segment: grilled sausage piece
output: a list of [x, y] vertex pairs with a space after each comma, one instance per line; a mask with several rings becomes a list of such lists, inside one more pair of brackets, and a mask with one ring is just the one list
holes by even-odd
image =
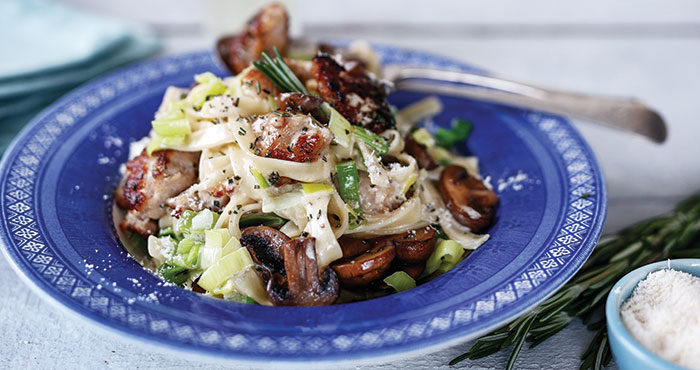
[[336, 110], [353, 124], [361, 126], [376, 133], [380, 133], [395, 126], [395, 120], [386, 100], [388, 89], [377, 81], [368, 76], [362, 67], [356, 64], [354, 68], [348, 70], [337, 62], [333, 57], [325, 54], [319, 54], [313, 58], [313, 74], [318, 83], [318, 91], [322, 99], [332, 105]]
[[288, 34], [289, 22], [289, 17], [285, 7], [277, 2], [264, 7], [252, 18], [248, 22], [240, 34], [219, 40], [217, 47], [220, 55], [231, 71], [237, 74], [244, 70], [254, 60], [260, 59], [262, 51], [272, 55], [275, 46], [283, 55], [287, 50], [290, 43]]
[[122, 229], [138, 233], [145, 237], [156, 233], [158, 229], [155, 220], [163, 216], [168, 209], [165, 204], [168, 199], [180, 193], [196, 182], [198, 163], [200, 152], [185, 152], [173, 150], [164, 150], [153, 152], [150, 157], [145, 150], [139, 155], [126, 163], [126, 172], [123, 183], [115, 192], [115, 200], [120, 207], [128, 210], [126, 217], [120, 226]]
[[332, 141], [332, 134], [329, 129], [318, 124], [313, 118], [303, 114], [278, 111], [258, 116], [252, 124], [252, 128], [256, 137], [254, 150], [257, 155], [272, 158], [298, 162], [312, 162], [318, 160], [322, 153]]

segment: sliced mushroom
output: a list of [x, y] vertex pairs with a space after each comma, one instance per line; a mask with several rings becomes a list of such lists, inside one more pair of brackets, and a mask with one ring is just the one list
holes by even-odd
[[417, 162], [419, 167], [428, 170], [436, 169], [439, 165], [428, 152], [426, 147], [416, 141], [410, 133], [405, 136], [404, 140], [405, 144], [405, 151], [410, 155], [415, 158]]
[[425, 263], [417, 263], [413, 264], [409, 264], [401, 265], [399, 269], [400, 270], [405, 272], [415, 280], [417, 280], [420, 275], [422, 274], [425, 269]]
[[449, 165], [442, 172], [439, 181], [439, 187], [442, 198], [454, 218], [461, 224], [470, 228], [471, 231], [477, 233], [481, 232], [490, 226], [493, 220], [495, 211], [495, 207], [498, 202], [498, 196], [491, 190], [486, 187], [481, 180], [469, 175], [466, 169], [460, 166], [454, 165]]
[[371, 240], [352, 238], [353, 237], [342, 236], [338, 241], [342, 250], [343, 254], [342, 259], [350, 259], [368, 251], [373, 248], [373, 244]]
[[285, 234], [276, 229], [266, 226], [256, 226], [243, 229], [240, 240], [241, 245], [247, 248], [253, 258], [254, 262], [270, 270], [272, 274], [278, 273], [284, 275], [284, 258], [282, 250], [283, 244], [290, 240]]
[[335, 271], [343, 284], [349, 286], [359, 286], [368, 284], [384, 275], [389, 268], [396, 255], [394, 245], [386, 241], [380, 241], [370, 250], [353, 258], [340, 260], [339, 262], [331, 266]]
[[425, 262], [413, 263], [408, 264], [400, 261], [397, 258], [393, 263], [387, 275], [390, 275], [394, 273], [399, 271], [403, 271], [407, 273], [411, 277], [416, 281], [425, 269]]
[[397, 258], [401, 261], [407, 263], [416, 263], [424, 261], [428, 259], [434, 250], [436, 237], [436, 230], [429, 226], [424, 228], [410, 231], [400, 234], [390, 236], [384, 238], [395, 246]]
[[337, 276], [332, 269], [326, 268], [319, 275], [317, 260], [316, 262], [315, 238], [297, 238], [285, 242], [282, 248], [285, 268], [287, 274], [285, 279], [279, 274], [274, 274], [268, 283], [267, 288], [268, 295], [275, 305], [314, 306], [333, 304], [337, 299], [339, 294], [339, 284]]

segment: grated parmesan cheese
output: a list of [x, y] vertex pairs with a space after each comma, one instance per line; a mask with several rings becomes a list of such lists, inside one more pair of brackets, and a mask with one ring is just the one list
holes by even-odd
[[687, 273], [669, 269], [665, 269], [648, 274], [646, 279], [640, 282], [631, 295], [624, 303], [621, 309], [621, 318], [624, 325], [632, 335], [636, 339], [646, 348], [661, 358], [690, 369], [700, 369], [700, 353], [697, 349], [697, 344], [700, 340], [700, 278]]

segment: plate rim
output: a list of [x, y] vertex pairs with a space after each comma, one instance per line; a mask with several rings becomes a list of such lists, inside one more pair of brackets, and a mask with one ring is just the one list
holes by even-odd
[[[88, 314], [80, 306], [74, 307], [45, 289], [41, 285], [50, 285], [45, 280], [33, 281], [30, 271], [25, 271], [25, 266], [21, 266], [10, 255], [11, 238], [4, 230], [9, 221], [5, 220], [0, 231], [1, 248], [6, 259], [15, 272], [39, 295], [61, 309], [93, 324], [97, 327], [141, 343], [145, 342], [157, 348], [164, 348], [180, 354], [184, 348], [189, 353], [200, 357], [230, 360], [239, 363], [243, 362], [260, 366], [262, 355], [248, 356], [238, 353], [225, 355], [220, 351], [187, 346], [183, 343], [167, 342], [157, 342], [148, 332], [136, 333], [132, 327], [128, 330], [116, 326], [103, 317], [95, 318]], [[500, 326], [527, 311], [558, 290], [555, 288], [548, 292], [530, 294], [526, 299], [529, 303], [528, 308], [520, 310], [509, 317], [503, 318], [490, 326], [464, 336], [457, 330], [446, 336], [423, 337], [409, 345], [404, 344], [394, 348], [386, 348], [372, 352], [367, 356], [346, 359], [352, 352], [344, 353], [343, 358], [332, 357], [315, 360], [315, 365], [347, 363], [347, 366], [384, 360], [388, 360], [428, 353], [469, 340]], [[580, 248], [585, 249], [585, 253], [579, 253], [577, 259], [582, 259], [574, 269], [569, 268], [565, 277], [559, 274], [548, 279], [550, 283], [556, 281], [555, 286], [561, 280], [568, 281], [581, 267], [592, 251], [602, 232], [607, 210], [607, 191], [603, 174], [591, 148], [578, 131], [567, 119], [550, 114], [546, 116], [556, 117], [572, 133], [591, 165], [591, 171], [597, 174], [597, 183], [601, 186], [595, 188], [599, 198], [597, 205], [596, 222], [591, 224], [590, 229]], [[15, 158], [16, 146], [36, 127], [42, 125], [47, 117], [58, 107], [82, 95], [91, 86], [97, 85], [109, 79], [144, 65], [187, 55], [208, 55], [208, 53], [195, 52], [173, 56], [166, 56], [135, 64], [121, 69], [76, 88], [36, 116], [14, 139], [0, 162], [0, 173], [9, 175], [10, 157]], [[396, 47], [377, 45], [381, 48], [392, 50], [407, 51], [432, 58], [450, 59], [435, 54]], [[274, 361], [275, 365], [284, 364], [288, 366], [302, 365], [309, 368], [308, 358], [298, 357], [288, 361]], [[451, 61], [461, 68], [470, 69], [468, 65], [455, 61]], [[3, 178], [0, 193], [5, 194], [6, 179]]]

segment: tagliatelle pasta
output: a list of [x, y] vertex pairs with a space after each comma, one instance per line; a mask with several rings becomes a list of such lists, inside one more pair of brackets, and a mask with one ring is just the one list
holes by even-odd
[[[434, 97], [394, 114], [386, 102], [387, 86], [362, 70], [362, 66], [339, 55], [317, 54], [310, 63], [282, 58], [275, 48], [276, 58], [266, 54], [234, 77], [222, 79], [210, 73], [195, 75], [195, 85], [189, 89], [170, 87], [152, 121], [152, 131], [126, 165], [124, 181], [115, 194], [116, 203], [126, 211], [120, 229], [147, 237], [149, 261], [165, 280], [214, 296], [241, 302], [282, 305], [316, 305], [343, 302], [341, 291], [365, 290], [376, 296], [400, 289], [397, 282], [425, 281], [445, 272], [488, 239], [483, 232], [491, 223], [497, 198], [480, 180], [476, 157], [462, 157], [439, 145], [425, 129], [396, 126], [396, 117], [406, 124], [436, 113], [440, 103]], [[453, 142], [466, 138], [469, 127], [461, 123], [439, 133], [442, 141]]]

